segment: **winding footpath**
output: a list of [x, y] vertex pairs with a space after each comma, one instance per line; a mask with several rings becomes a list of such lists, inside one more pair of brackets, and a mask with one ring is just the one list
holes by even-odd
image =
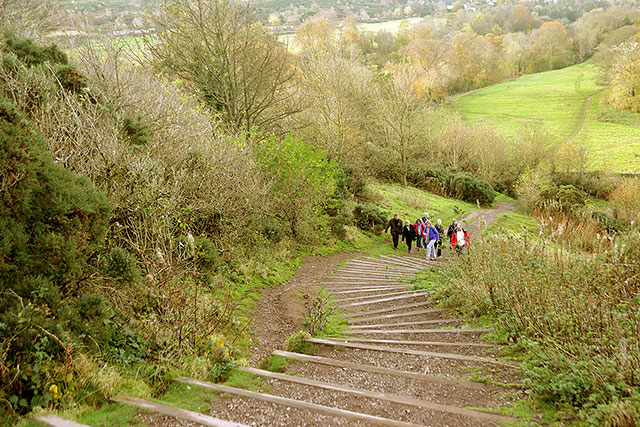
[[[289, 361], [285, 374], [248, 367], [238, 369], [263, 378], [258, 391], [185, 378], [175, 379], [184, 385], [185, 395], [195, 386], [212, 390], [210, 414], [206, 415], [121, 395], [113, 400], [150, 411], [142, 420], [152, 426], [235, 426], [242, 425], [321, 426], [342, 425], [347, 426], [374, 425], [397, 426], [495, 426], [516, 420], [495, 412], [522, 396], [517, 384], [522, 380], [515, 362], [500, 359], [501, 348], [486, 342], [483, 337], [490, 329], [470, 327], [467, 319], [459, 318], [454, 310], [439, 307], [432, 292], [413, 288], [407, 281], [426, 269], [440, 268], [441, 262], [405, 255], [371, 257], [363, 256], [347, 261], [319, 282], [341, 311], [348, 327], [339, 336], [309, 339], [314, 348], [313, 355], [276, 350], [271, 353]], [[483, 223], [494, 221], [499, 213], [509, 212], [513, 206], [503, 205], [493, 211], [482, 211]], [[63, 426], [79, 425], [57, 419], [48, 424]]]

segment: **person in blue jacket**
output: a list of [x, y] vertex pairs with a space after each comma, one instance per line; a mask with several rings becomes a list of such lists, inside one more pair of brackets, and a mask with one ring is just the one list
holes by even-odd
[[[435, 245], [439, 238], [439, 234], [435, 226], [429, 221], [427, 223], [427, 231], [424, 233], [428, 234], [428, 239], [426, 255], [426, 259], [430, 259], [435, 260], [437, 259], [437, 255]], [[430, 255], [433, 254], [433, 256]]]

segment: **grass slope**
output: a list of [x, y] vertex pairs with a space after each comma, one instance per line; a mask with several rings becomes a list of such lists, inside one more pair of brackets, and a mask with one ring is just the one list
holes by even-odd
[[[588, 62], [563, 69], [530, 75], [468, 93], [453, 100], [452, 104], [465, 120], [472, 123], [483, 122], [493, 125], [509, 134], [517, 134], [523, 127], [534, 126], [540, 127], [556, 138], [557, 142], [571, 141], [575, 146], [587, 148], [590, 169], [603, 169], [615, 172], [640, 172], [640, 114], [616, 111], [601, 103], [604, 89], [596, 84], [596, 69]], [[590, 97], [588, 108], [584, 111]]]

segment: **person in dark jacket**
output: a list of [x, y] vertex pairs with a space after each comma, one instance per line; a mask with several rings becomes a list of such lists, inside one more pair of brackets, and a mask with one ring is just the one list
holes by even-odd
[[442, 249], [444, 237], [445, 234], [444, 229], [442, 225], [442, 220], [438, 218], [436, 226], [435, 227], [439, 235], [439, 239], [436, 244], [437, 254], [437, 258], [438, 258], [442, 256]]
[[[450, 243], [453, 234], [456, 230], [458, 222], [454, 218], [452, 224], [450, 224], [447, 230], [447, 236]], [[451, 245], [450, 248], [452, 248]]]
[[385, 234], [390, 228], [390, 232], [393, 240], [394, 249], [397, 249], [399, 241], [399, 238], [402, 233], [403, 225], [402, 227], [402, 222], [399, 218], [399, 214], [396, 213], [393, 218], [389, 220], [388, 224], [385, 230]]
[[402, 234], [402, 241], [407, 243], [408, 251], [410, 254], [411, 250], [412, 243], [416, 238], [416, 234], [414, 226], [411, 224], [409, 220], [406, 220], [405, 223]]

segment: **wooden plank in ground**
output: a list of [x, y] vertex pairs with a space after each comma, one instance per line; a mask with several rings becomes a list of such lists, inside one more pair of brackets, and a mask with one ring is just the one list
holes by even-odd
[[344, 338], [340, 337], [331, 339], [349, 342], [374, 343], [377, 344], [395, 344], [416, 345], [439, 346], [473, 347], [482, 348], [495, 348], [500, 346], [490, 344], [462, 342], [442, 342], [424, 341], [402, 340], [380, 339], [358, 338]]
[[373, 292], [402, 290], [406, 291], [408, 287], [406, 286], [396, 286], [392, 287], [371, 287], [361, 288], [351, 287], [329, 288], [327, 289], [333, 294], [348, 294], [369, 292]]
[[386, 302], [422, 296], [426, 297], [434, 293], [432, 292], [423, 292], [417, 291], [411, 294], [393, 296], [372, 300], [363, 301], [359, 302], [355, 302], [343, 305], [340, 305], [341, 308], [352, 307], [373, 304], [377, 303]]
[[391, 273], [393, 272], [385, 273], [364, 272], [360, 272], [348, 271], [340, 270], [335, 273], [334, 277], [342, 275], [343, 276], [354, 276], [370, 278], [383, 278], [404, 279], [412, 277], [414, 275], [411, 273], [406, 274], [400, 273]]
[[518, 368], [518, 366], [494, 359], [477, 356], [472, 356], [449, 353], [430, 352], [405, 348], [395, 348], [353, 343], [349, 342], [344, 342], [315, 338], [310, 338], [305, 340], [308, 342], [332, 346], [337, 346], [357, 349], [415, 355], [462, 361], [468, 361], [479, 362], [514, 368]]
[[185, 378], [177, 378], [176, 380], [182, 382], [207, 388], [221, 392], [232, 394], [285, 406], [321, 413], [326, 415], [352, 419], [378, 425], [395, 426], [415, 426], [417, 425], [380, 417], [316, 404], [308, 402], [263, 393], [259, 393], [243, 389], [191, 379]]
[[390, 283], [388, 282], [398, 283], [399, 279], [375, 278], [368, 276], [332, 276], [326, 278], [322, 280], [322, 283], [330, 283], [334, 281], [363, 281], [381, 283]]
[[403, 277], [410, 276], [414, 274], [413, 272], [396, 271], [390, 270], [389, 271], [383, 270], [365, 269], [347, 268], [343, 268], [338, 270], [333, 274], [341, 273], [339, 274], [345, 274], [354, 275], [352, 274], [360, 275], [364, 275], [374, 277], [385, 276], [394, 276]]
[[240, 367], [239, 370], [249, 373], [270, 378], [274, 378], [279, 380], [350, 394], [410, 406], [433, 410], [451, 414], [464, 416], [480, 420], [484, 420], [500, 422], [515, 422], [517, 419], [509, 417], [467, 409], [449, 405], [438, 404], [433, 402], [415, 399], [399, 395], [389, 394], [361, 389], [357, 389], [349, 386], [329, 383], [301, 377], [274, 372], [252, 368]]
[[388, 268], [393, 269], [399, 271], [404, 271], [414, 273], [419, 272], [420, 268], [401, 265], [385, 261], [381, 262], [380, 261], [376, 262], [366, 260], [362, 260], [354, 264], [355, 265], [366, 267], [381, 268]]
[[382, 255], [378, 258], [386, 259], [393, 263], [397, 263], [397, 264], [420, 269], [424, 269], [429, 267], [429, 265], [420, 261], [408, 261], [412, 258], [405, 257], [399, 258], [401, 257], [397, 257], [393, 258]]
[[379, 298], [386, 297], [403, 295], [410, 294], [414, 294], [420, 291], [416, 290], [393, 290], [388, 292], [372, 295], [367, 295], [354, 297], [335, 299], [334, 300], [335, 303], [339, 303], [353, 301], [362, 300], [372, 298]]
[[125, 396], [118, 396], [111, 398], [112, 401], [135, 406], [176, 418], [214, 427], [241, 427], [244, 425], [224, 420], [221, 420], [210, 416], [170, 406], [133, 397]]
[[430, 309], [411, 311], [399, 313], [395, 313], [382, 315], [373, 317], [362, 318], [346, 319], [348, 324], [355, 324], [365, 322], [380, 320], [395, 318], [404, 317], [408, 317], [416, 315], [428, 314], [448, 311], [445, 309], [437, 308], [435, 309]]
[[404, 371], [364, 364], [317, 356], [289, 352], [281, 350], [276, 350], [271, 354], [297, 360], [330, 366], [344, 368], [385, 375], [408, 378], [426, 382], [477, 390], [485, 388], [482, 384], [463, 380], [453, 379], [414, 372]]
[[325, 280], [318, 282], [323, 285], [379, 285], [377, 286], [390, 285], [395, 286], [399, 285], [403, 285], [407, 286], [407, 283], [403, 283], [396, 280], [383, 281], [375, 280], [360, 279], [356, 280], [341, 280], [337, 281]]
[[54, 415], [44, 414], [33, 417], [34, 419], [52, 427], [88, 427], [87, 425], [83, 424]]
[[423, 333], [436, 333], [434, 334], [443, 333], [484, 333], [491, 332], [491, 329], [478, 328], [476, 329], [407, 329], [385, 330], [353, 330], [349, 329], [342, 332], [345, 334], [360, 334], [364, 333], [371, 334], [400, 334]]
[[346, 317], [350, 319], [353, 318], [367, 316], [374, 314], [387, 313], [401, 310], [405, 310], [411, 308], [415, 308], [429, 306], [435, 303], [431, 301], [427, 301], [425, 302], [415, 303], [392, 307], [355, 313], [349, 313]]
[[444, 323], [448, 323], [463, 322], [470, 319], [456, 318], [451, 319], [442, 319], [419, 321], [409, 322], [391, 323], [387, 323], [363, 325], [354, 325], [348, 329], [354, 330], [359, 329], [370, 329], [377, 328], [405, 326], [418, 325], [423, 325]]
[[393, 260], [381, 258], [376, 258], [376, 260], [368, 261], [368, 265], [379, 266], [388, 266], [399, 271], [407, 271], [415, 273], [419, 272], [421, 269], [420, 267], [412, 264], [397, 262]]

